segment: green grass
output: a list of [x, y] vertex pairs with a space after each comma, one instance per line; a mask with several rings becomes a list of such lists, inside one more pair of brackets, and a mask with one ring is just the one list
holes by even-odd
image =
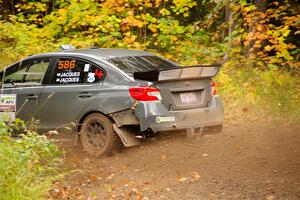
[[1, 123], [0, 126], [0, 199], [7, 200], [35, 200], [48, 199], [47, 194], [52, 185], [52, 181], [58, 178], [57, 166], [60, 162], [59, 156], [60, 152], [56, 146], [50, 142], [48, 140], [45, 136], [41, 136], [33, 132], [29, 132], [25, 135], [24, 133], [18, 138], [11, 137], [8, 127]]

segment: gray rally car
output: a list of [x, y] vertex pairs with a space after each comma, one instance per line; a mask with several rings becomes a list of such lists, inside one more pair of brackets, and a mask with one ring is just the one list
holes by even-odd
[[[48, 53], [31, 56], [16, 63], [6, 68], [0, 72], [1, 79], [2, 95], [15, 96], [15, 107], [15, 116], [29, 123], [35, 122], [41, 130], [52, 130], [65, 125], [74, 124], [79, 135], [80, 141], [86, 151], [95, 155], [109, 154], [120, 140], [126, 146], [137, 145], [139, 136], [163, 131], [184, 130], [191, 134], [208, 130], [220, 131], [223, 123], [223, 108], [220, 98], [215, 91], [215, 84], [212, 79], [220, 69], [220, 65], [182, 67], [173, 62], [144, 51], [116, 49], [92, 48], [90, 49], [70, 49], [57, 52]], [[7, 103], [14, 103], [14, 100]]]

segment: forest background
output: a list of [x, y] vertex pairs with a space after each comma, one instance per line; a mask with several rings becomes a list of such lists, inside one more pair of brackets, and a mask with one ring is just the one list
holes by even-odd
[[[223, 67], [215, 79], [217, 83], [219, 93], [223, 99], [225, 111], [225, 123], [251, 119], [258, 120], [280, 119], [284, 118], [284, 122], [300, 119], [300, 4], [299, 0], [283, 0], [279, 1], [261, 0], [82, 0], [0, 0], [0, 69], [29, 55], [51, 51], [58, 51], [61, 44], [71, 44], [78, 48], [89, 48], [93, 47], [138, 49], [152, 52], [170, 59], [183, 65], [222, 63]], [[12, 130], [3, 123], [0, 124], [0, 196], [4, 199], [48, 199], [53, 182], [64, 175], [59, 168], [62, 161], [60, 150], [45, 137], [29, 131], [25, 134], [20, 135], [20, 141], [12, 137]]]

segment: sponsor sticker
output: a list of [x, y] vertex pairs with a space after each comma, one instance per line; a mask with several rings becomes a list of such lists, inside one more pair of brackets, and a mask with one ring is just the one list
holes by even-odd
[[88, 78], [87, 80], [90, 84], [91, 83], [95, 81], [95, 73], [88, 73]]
[[0, 120], [3, 121], [15, 121], [16, 107], [16, 94], [0, 94]]
[[88, 72], [90, 67], [90, 64], [85, 64], [84, 68], [84, 72]]
[[175, 122], [175, 117], [171, 116], [165, 117], [157, 116], [156, 119], [156, 123], [169, 122]]
[[103, 75], [103, 71], [98, 68], [97, 68], [94, 73], [97, 78], [100, 79], [102, 78], [104, 74]]
[[63, 70], [74, 69], [76, 66], [76, 60], [60, 60], [58, 63], [57, 69], [58, 68], [59, 70]]

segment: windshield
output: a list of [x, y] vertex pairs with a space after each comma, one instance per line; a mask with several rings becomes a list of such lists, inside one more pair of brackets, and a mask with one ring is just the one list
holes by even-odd
[[179, 66], [173, 63], [163, 59], [157, 56], [130, 56], [128, 57], [123, 57], [108, 59], [108, 63], [109, 62], [113, 64], [120, 69], [129, 75], [132, 76], [134, 72], [148, 71], [155, 70], [162, 70], [167, 69], [178, 68]]

